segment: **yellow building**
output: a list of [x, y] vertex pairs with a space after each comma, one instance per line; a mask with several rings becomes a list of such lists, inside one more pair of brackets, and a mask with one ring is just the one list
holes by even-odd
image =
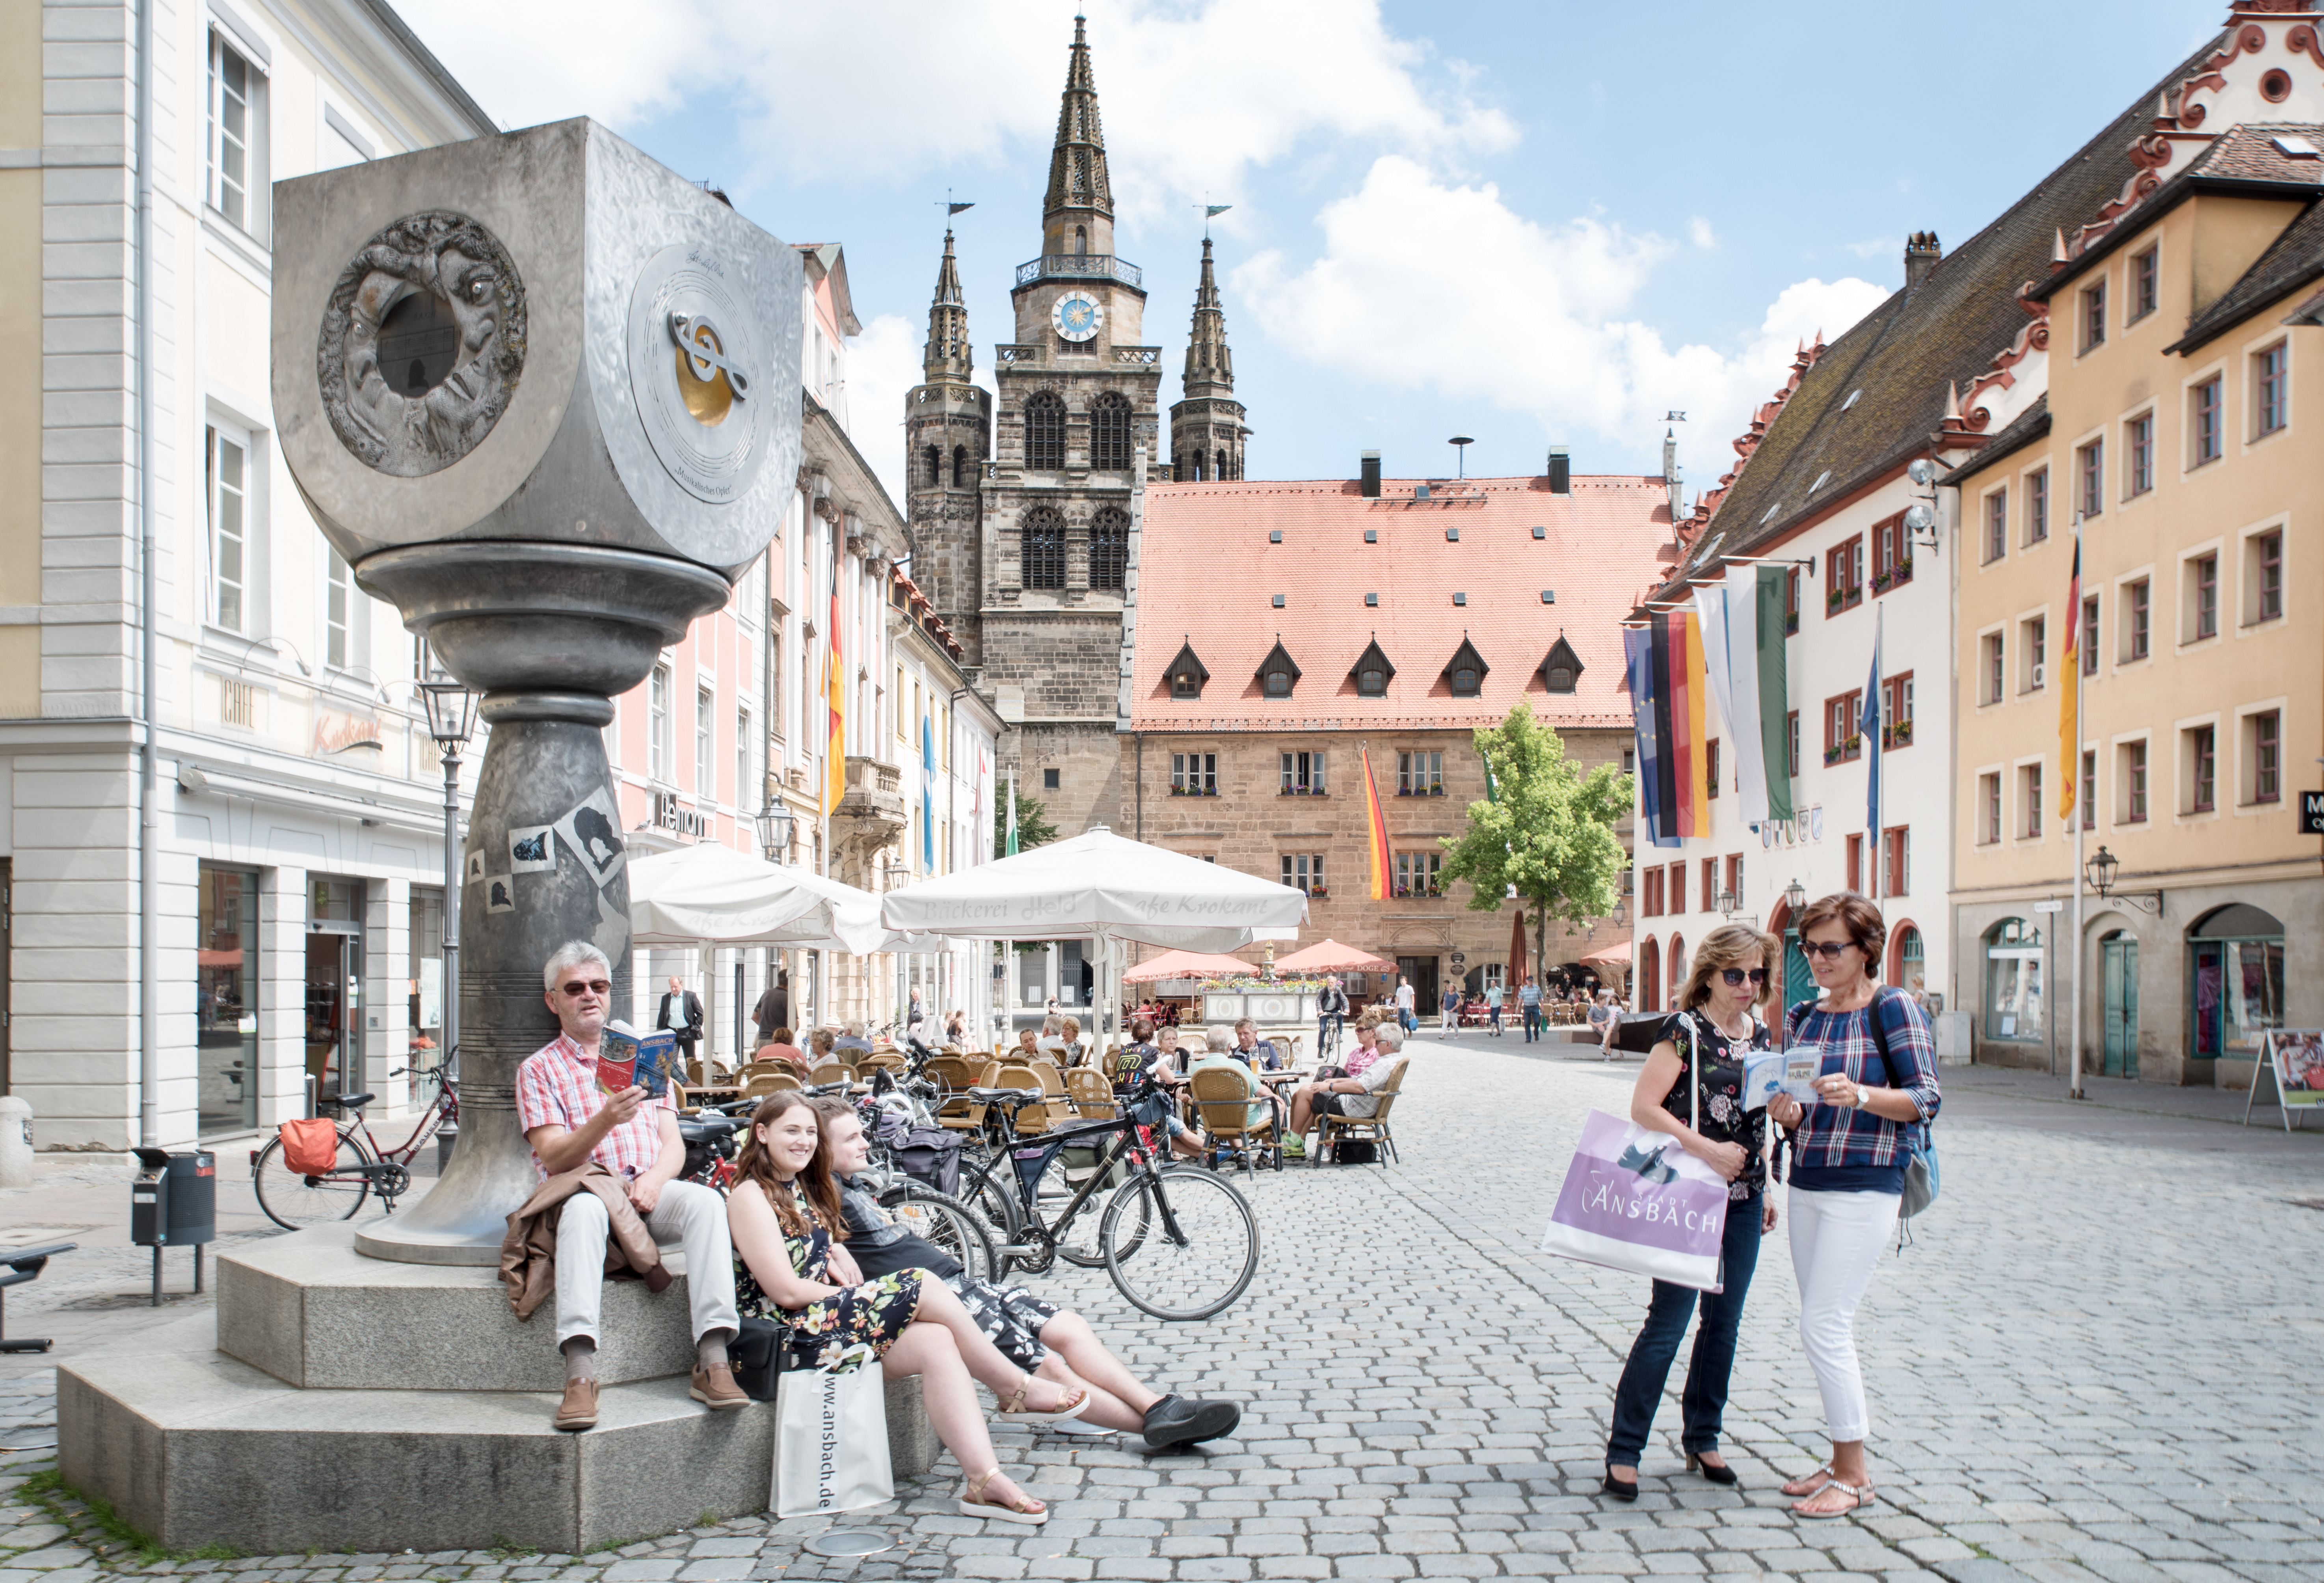
[[[2167, 89], [2140, 176], [2079, 231], [2061, 233], [2049, 278], [2024, 294], [2029, 308], [2048, 303], [2047, 396], [1948, 476], [1959, 511], [1953, 929], [1962, 990], [1975, 989], [1976, 1060], [2067, 1069], [2070, 994], [2080, 995], [2084, 1070], [2167, 1083], [2244, 1086], [2264, 1028], [2324, 1025], [2324, 896], [2316, 837], [2301, 835], [2301, 798], [2324, 752], [2324, 454], [2317, 426], [2324, 409], [2324, 129], [2314, 125], [2324, 75], [2268, 26], [2266, 47]], [[2087, 884], [2080, 950], [2071, 949], [2073, 912], [2035, 906], [2072, 894], [2076, 818], [2083, 817]], [[2079, 763], [2062, 763], [2060, 714], [2080, 675]], [[2079, 526], [2079, 611], [2069, 603]]]

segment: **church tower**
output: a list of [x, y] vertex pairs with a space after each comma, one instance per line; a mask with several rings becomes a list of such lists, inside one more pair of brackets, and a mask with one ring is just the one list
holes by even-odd
[[998, 405], [992, 463], [982, 484], [981, 681], [1004, 718], [1019, 725], [1003, 747], [1003, 770], [1015, 770], [1021, 792], [1041, 801], [1061, 835], [1078, 834], [1120, 804], [1114, 722], [1133, 485], [1158, 462], [1160, 347], [1140, 344], [1145, 298], [1139, 269], [1115, 254], [1114, 210], [1085, 23], [1077, 17], [1045, 196], [1038, 255], [1016, 267], [1014, 342], [996, 348]]
[[1242, 480], [1248, 430], [1243, 405], [1234, 399], [1231, 358], [1214, 273], [1212, 239], [1205, 235], [1198, 285], [1184, 370], [1183, 398], [1170, 409], [1172, 477], [1177, 480]]
[[929, 312], [923, 383], [906, 395], [907, 509], [915, 552], [909, 574], [964, 645], [966, 665], [981, 664], [979, 612], [982, 591], [981, 479], [991, 451], [991, 393], [972, 384], [973, 356], [952, 232], [948, 227]]

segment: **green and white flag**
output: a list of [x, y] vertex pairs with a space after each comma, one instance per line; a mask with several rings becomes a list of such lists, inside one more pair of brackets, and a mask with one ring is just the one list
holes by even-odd
[[1009, 781], [1005, 850], [1004, 856], [1017, 856], [1019, 850], [1015, 779], [1013, 774]]
[[1740, 566], [1729, 569], [1724, 583], [1697, 588], [1696, 598], [1704, 647], [1707, 679], [1718, 712], [1725, 723], [1743, 819], [1754, 828], [1793, 817], [1789, 784], [1784, 626], [1785, 568]]

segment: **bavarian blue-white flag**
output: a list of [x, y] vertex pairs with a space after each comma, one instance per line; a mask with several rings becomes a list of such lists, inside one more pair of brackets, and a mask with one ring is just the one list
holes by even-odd
[[932, 724], [928, 717], [923, 714], [921, 733], [923, 819], [922, 822], [923, 873], [936, 872], [936, 813], [935, 809], [936, 764]]
[[1882, 765], [1881, 651], [1880, 616], [1885, 616], [1885, 609], [1876, 615], [1876, 639], [1858, 727], [1864, 738], [1864, 750], [1868, 769], [1867, 792], [1868, 798], [1867, 826], [1875, 852], [1873, 895], [1878, 894], [1878, 848], [1881, 838], [1880, 820], [1880, 781]]

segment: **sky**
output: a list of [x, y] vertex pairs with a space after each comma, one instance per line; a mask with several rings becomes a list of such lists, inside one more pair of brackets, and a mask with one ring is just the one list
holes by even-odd
[[[1899, 285], [1907, 232], [1964, 242], [2218, 28], [2224, 0], [1970, 0], [1950, 10], [1852, 2], [1619, 6], [1486, 0], [1087, 0], [1089, 34], [1116, 205], [1117, 254], [1144, 268], [1147, 343], [1164, 347], [1163, 408], [1176, 400], [1207, 202], [1233, 206], [1211, 223], [1253, 479], [1353, 477], [1360, 450], [1380, 449], [1389, 477], [1453, 473], [1452, 435], [1474, 436], [1464, 467], [1475, 476], [1538, 474], [1550, 444], [1568, 446], [1576, 473], [1658, 472], [1665, 430], [1675, 430], [1691, 496], [1734, 465], [1733, 439], [1784, 380], [1801, 338], [1837, 337]], [[980, 382], [991, 385], [991, 347], [1015, 339], [1008, 294], [1014, 267], [1039, 252], [1039, 211], [1074, 25], [1074, 0], [396, 0], [406, 20], [486, 110], [509, 129], [588, 114], [685, 176], [721, 186], [742, 213], [787, 242], [841, 242], [862, 334], [852, 346], [847, 397], [853, 436], [901, 503], [903, 397], [917, 382], [948, 195], [976, 205], [954, 221]]]

